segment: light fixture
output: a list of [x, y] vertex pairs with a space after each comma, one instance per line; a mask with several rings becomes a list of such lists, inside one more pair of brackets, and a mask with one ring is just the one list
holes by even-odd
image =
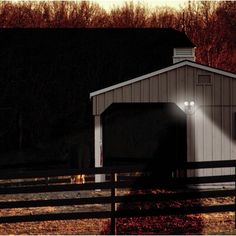
[[185, 111], [186, 113], [191, 115], [192, 114], [194, 113], [195, 103], [194, 101], [185, 101], [184, 103]]
[[189, 106], [189, 102], [187, 101], [185, 101], [184, 104], [185, 108], [187, 106]]
[[192, 100], [190, 103], [190, 106], [194, 106], [195, 104], [194, 100], [193, 102]]

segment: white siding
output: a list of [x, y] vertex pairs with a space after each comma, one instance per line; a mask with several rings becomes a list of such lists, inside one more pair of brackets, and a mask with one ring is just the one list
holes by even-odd
[[141, 82], [136, 82], [138, 83], [135, 83], [131, 85], [132, 89], [132, 102], [141, 102]]
[[[195, 117], [195, 161], [204, 161], [204, 149], [205, 145], [204, 128], [204, 114], [203, 116], [204, 109], [203, 105], [204, 87], [202, 86], [198, 86], [197, 84], [196, 89], [196, 97], [195, 101], [197, 108], [196, 106]], [[197, 170], [196, 173], [198, 173], [201, 175], [205, 174], [204, 173], [204, 170]]]
[[177, 79], [176, 72], [177, 71], [173, 70], [167, 73], [167, 83], [168, 87], [167, 88], [168, 92], [167, 97], [168, 95], [168, 102], [175, 102], [177, 99], [177, 81], [176, 83]]
[[[221, 80], [222, 82], [221, 76], [215, 74], [213, 80], [213, 88], [214, 92], [213, 97], [213, 122], [214, 126], [213, 133], [213, 154], [214, 160], [221, 160], [222, 158], [222, 134], [221, 130], [222, 124], [222, 109], [220, 103], [221, 105]], [[222, 173], [221, 169], [214, 169], [213, 172], [214, 175], [218, 175]]]
[[159, 77], [159, 101], [162, 102], [167, 102], [168, 100], [168, 88], [167, 84], [168, 82], [167, 75], [169, 74], [165, 73], [163, 75], [162, 73]]
[[158, 76], [156, 76], [151, 78], [150, 79], [150, 89], [149, 87], [150, 93], [150, 102], [154, 102], [158, 101]]
[[146, 102], [150, 102], [150, 79], [146, 79], [146, 80], [141, 81], [141, 101]]
[[[204, 145], [205, 143], [204, 150], [204, 160], [210, 161], [213, 160], [213, 132], [212, 113], [212, 86], [205, 86], [204, 89], [204, 106], [205, 104], [204, 111]], [[205, 175], [212, 175], [212, 169], [205, 169]]]
[[123, 89], [121, 88], [117, 88], [119, 89], [114, 90], [114, 100], [118, 102], [123, 102]]

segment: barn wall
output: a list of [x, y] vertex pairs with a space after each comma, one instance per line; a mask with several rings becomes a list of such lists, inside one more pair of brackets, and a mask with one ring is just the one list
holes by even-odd
[[[174, 102], [182, 109], [184, 109], [183, 105], [184, 101], [195, 101], [196, 106], [194, 115], [188, 115], [187, 121], [188, 139], [188, 161], [199, 161], [222, 160], [236, 159], [236, 131], [234, 114], [236, 113], [236, 93], [232, 92], [236, 90], [236, 80], [231, 78], [189, 66], [184, 66], [146, 79], [93, 97], [93, 111], [94, 115], [100, 115], [108, 106], [114, 102]], [[221, 168], [213, 170], [211, 169], [194, 171], [201, 175], [233, 174], [235, 170], [228, 168]], [[210, 75], [212, 84], [198, 84], [198, 75]], [[194, 175], [193, 171], [189, 171], [189, 175]]]

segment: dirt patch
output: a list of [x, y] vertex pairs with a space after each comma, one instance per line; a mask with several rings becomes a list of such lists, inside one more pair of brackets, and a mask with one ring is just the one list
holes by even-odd
[[108, 221], [107, 219], [93, 219], [91, 220], [66, 220], [54, 221], [32, 222], [21, 223], [7, 224], [0, 224], [0, 234], [6, 235], [13, 234], [18, 234], [16, 235], [22, 234], [33, 235], [37, 234], [64, 235], [96, 235], [101, 234], [101, 232]]

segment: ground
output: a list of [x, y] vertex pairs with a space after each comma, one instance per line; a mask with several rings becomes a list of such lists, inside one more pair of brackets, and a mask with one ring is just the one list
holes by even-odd
[[[117, 219], [117, 228], [118, 234], [236, 234], [235, 225], [235, 215], [232, 211], [227, 213], [219, 213], [203, 214], [180, 216], [168, 216], [121, 219]], [[92, 219], [90, 220], [69, 220], [37, 222], [6, 224], [0, 224], [0, 234], [55, 234], [74, 234], [72, 235], [89, 234], [95, 235], [102, 234], [109, 234], [109, 219]], [[57, 207], [32, 208], [24, 209], [10, 209], [0, 210], [0, 215], [32, 214], [38, 214], [43, 211], [53, 213], [60, 212], [83, 211], [88, 211], [105, 210], [109, 209], [110, 205], [97, 205], [83, 206]], [[25, 194], [7, 195], [1, 196], [0, 201], [11, 201], [20, 200], [58, 198], [85, 197], [86, 196], [104, 196], [110, 193], [107, 191], [95, 192], [88, 192], [68, 192], [40, 194]], [[218, 198], [217, 200], [207, 199], [201, 202], [201, 204], [207, 205], [214, 201], [218, 204], [231, 203], [235, 198]], [[134, 207], [133, 205], [129, 205], [129, 207]]]
[[[27, 223], [5, 224], [0, 224], [0, 234], [6, 234], [4, 235], [15, 234], [25, 234], [29, 235], [36, 234], [54, 234], [52, 235], [63, 234], [82, 235], [87, 234], [91, 235], [110, 234], [103, 230], [109, 222], [105, 219], [95, 219], [93, 220], [78, 220], [60, 221], [56, 221], [48, 222], [50, 221], [41, 222]], [[200, 234], [236, 234], [236, 230], [234, 228], [234, 214], [222, 214], [218, 215], [210, 214], [203, 214], [201, 215], [197, 215], [197, 217], [201, 217], [205, 222], [205, 228], [203, 228]], [[153, 217], [151, 218], [146, 218], [145, 222], [149, 221], [149, 224], [146, 225], [146, 231], [139, 232], [137, 225], [130, 227], [128, 221], [124, 225], [118, 229], [118, 233], [127, 234], [162, 234], [163, 230], [161, 233], [162, 226], [158, 232], [148, 227], [153, 224], [160, 225], [156, 222], [158, 218]], [[139, 226], [144, 219], [139, 219]], [[167, 229], [165, 234], [169, 234]], [[198, 234], [200, 233], [194, 232], [192, 234]], [[125, 228], [128, 231], [124, 231]]]

